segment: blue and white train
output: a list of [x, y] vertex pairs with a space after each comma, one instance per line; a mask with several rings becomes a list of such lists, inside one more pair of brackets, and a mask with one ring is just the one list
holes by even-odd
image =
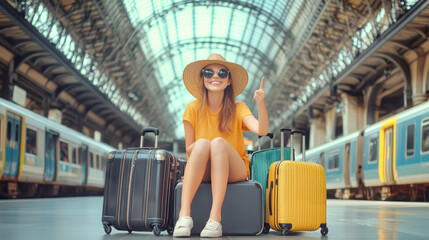
[[0, 194], [7, 197], [53, 196], [60, 194], [74, 195], [79, 194], [98, 194], [102, 192], [104, 185], [104, 168], [108, 153], [115, 149], [107, 144], [99, 142], [80, 133], [6, 100], [0, 98]]
[[[350, 198], [414, 200], [421, 200], [428, 201], [429, 187], [429, 101], [409, 109], [370, 126], [360, 132], [353, 133], [307, 151], [305, 160], [323, 165], [326, 171], [326, 176], [328, 195], [334, 195], [339, 198]], [[297, 156], [298, 161], [302, 156]]]

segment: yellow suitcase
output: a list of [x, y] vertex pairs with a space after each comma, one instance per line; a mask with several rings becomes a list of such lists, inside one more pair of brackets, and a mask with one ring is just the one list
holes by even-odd
[[[302, 134], [303, 157], [303, 161], [294, 161], [293, 150], [290, 157], [293, 161], [280, 161], [272, 163], [269, 170], [267, 187], [266, 192], [266, 221], [269, 225], [269, 227], [279, 231], [282, 231], [283, 235], [288, 235], [290, 231], [314, 231], [321, 228], [321, 234], [325, 236], [328, 232], [326, 217], [326, 179], [324, 169], [320, 164], [305, 162], [305, 136], [303, 131], [295, 130], [291, 130], [291, 149], [293, 149], [293, 135], [296, 133]], [[284, 131], [288, 131], [288, 129], [281, 129], [281, 153], [283, 152], [284, 142]], [[280, 157], [284, 160], [284, 155]]]

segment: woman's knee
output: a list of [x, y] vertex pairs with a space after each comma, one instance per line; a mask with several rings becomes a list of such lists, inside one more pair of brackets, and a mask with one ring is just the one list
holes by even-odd
[[198, 146], [201, 147], [206, 148], [210, 148], [210, 141], [207, 139], [201, 138], [197, 140], [196, 140], [194, 148]]
[[[206, 139], [198, 139], [195, 143], [195, 145], [193, 149], [190, 158], [187, 160], [196, 161], [201, 161], [206, 162], [208, 159], [210, 155], [210, 141]], [[198, 155], [198, 157], [191, 157], [194, 155]]]
[[219, 150], [224, 148], [228, 143], [225, 139], [221, 137], [218, 137], [214, 139], [210, 142], [210, 148], [215, 150]]

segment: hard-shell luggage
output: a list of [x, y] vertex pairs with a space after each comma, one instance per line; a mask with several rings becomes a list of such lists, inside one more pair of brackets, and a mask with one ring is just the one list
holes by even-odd
[[[262, 187], [257, 181], [244, 181], [228, 184], [222, 208], [222, 231], [224, 236], [231, 235], [259, 235], [263, 229], [263, 216], [264, 214], [262, 204]], [[191, 231], [191, 235], [199, 235], [209, 218], [212, 202], [212, 192], [210, 183], [201, 183], [196, 193], [191, 205], [191, 215], [194, 225]], [[174, 222], [176, 223], [179, 217], [181, 206], [182, 182], [176, 184], [174, 200]]]
[[[268, 133], [266, 136], [270, 138], [270, 149], [261, 150], [261, 144], [260, 139], [264, 136], [259, 136], [258, 139], [259, 144], [258, 145], [258, 151], [253, 152], [251, 156], [251, 162], [250, 160], [251, 168], [251, 180], [258, 181], [265, 189], [267, 185], [267, 177], [270, 167], [273, 162], [279, 161], [281, 157], [280, 148], [273, 148], [273, 140], [274, 136], [273, 133]], [[288, 147], [283, 148], [284, 155], [288, 161], [289, 160], [290, 152], [290, 148]], [[266, 193], [263, 190], [263, 198], [264, 214], [265, 212], [265, 197]], [[267, 233], [269, 230], [269, 228], [265, 228], [263, 233]], [[265, 219], [265, 213], [264, 216]]]
[[[326, 219], [326, 179], [324, 169], [320, 164], [305, 162], [305, 137], [303, 131], [295, 130], [291, 130], [291, 146], [293, 149], [293, 136], [296, 132], [302, 134], [303, 162], [294, 161], [293, 152], [291, 156], [292, 161], [279, 161], [274, 163], [270, 166], [268, 178], [268, 183], [266, 191], [266, 220], [270, 227], [279, 231], [286, 235], [291, 231], [313, 231], [321, 228], [322, 235], [326, 235], [328, 231]], [[284, 133], [285, 129], [281, 129], [281, 149], [284, 145]]]
[[[151, 231], [158, 236], [160, 232], [167, 229], [170, 235], [173, 231], [172, 213], [173, 193], [176, 180], [180, 174], [177, 170], [178, 161], [171, 153], [157, 148], [159, 131], [155, 128], [144, 128], [142, 132], [140, 148], [130, 148], [111, 152], [108, 157], [106, 171], [102, 217], [102, 222], [106, 233], [109, 234], [113, 225], [117, 230], [140, 231]], [[146, 132], [151, 132], [155, 133], [155, 148], [142, 148], [144, 136]]]

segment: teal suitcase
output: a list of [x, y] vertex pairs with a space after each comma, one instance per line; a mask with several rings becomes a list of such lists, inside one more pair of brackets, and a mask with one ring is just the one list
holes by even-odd
[[[258, 141], [259, 142], [258, 147], [259, 150], [252, 153], [251, 158], [251, 180], [258, 181], [264, 189], [267, 187], [267, 178], [269, 171], [270, 165], [274, 162], [281, 160], [281, 155], [280, 148], [273, 148], [273, 139], [274, 137], [272, 133], [268, 133], [267, 135], [271, 140], [271, 148], [269, 149], [260, 150], [260, 140], [262, 136], [259, 136]], [[290, 148], [285, 146], [284, 150], [284, 154], [285, 160], [290, 160]], [[264, 213], [265, 211], [265, 197], [266, 193], [263, 190]]]

